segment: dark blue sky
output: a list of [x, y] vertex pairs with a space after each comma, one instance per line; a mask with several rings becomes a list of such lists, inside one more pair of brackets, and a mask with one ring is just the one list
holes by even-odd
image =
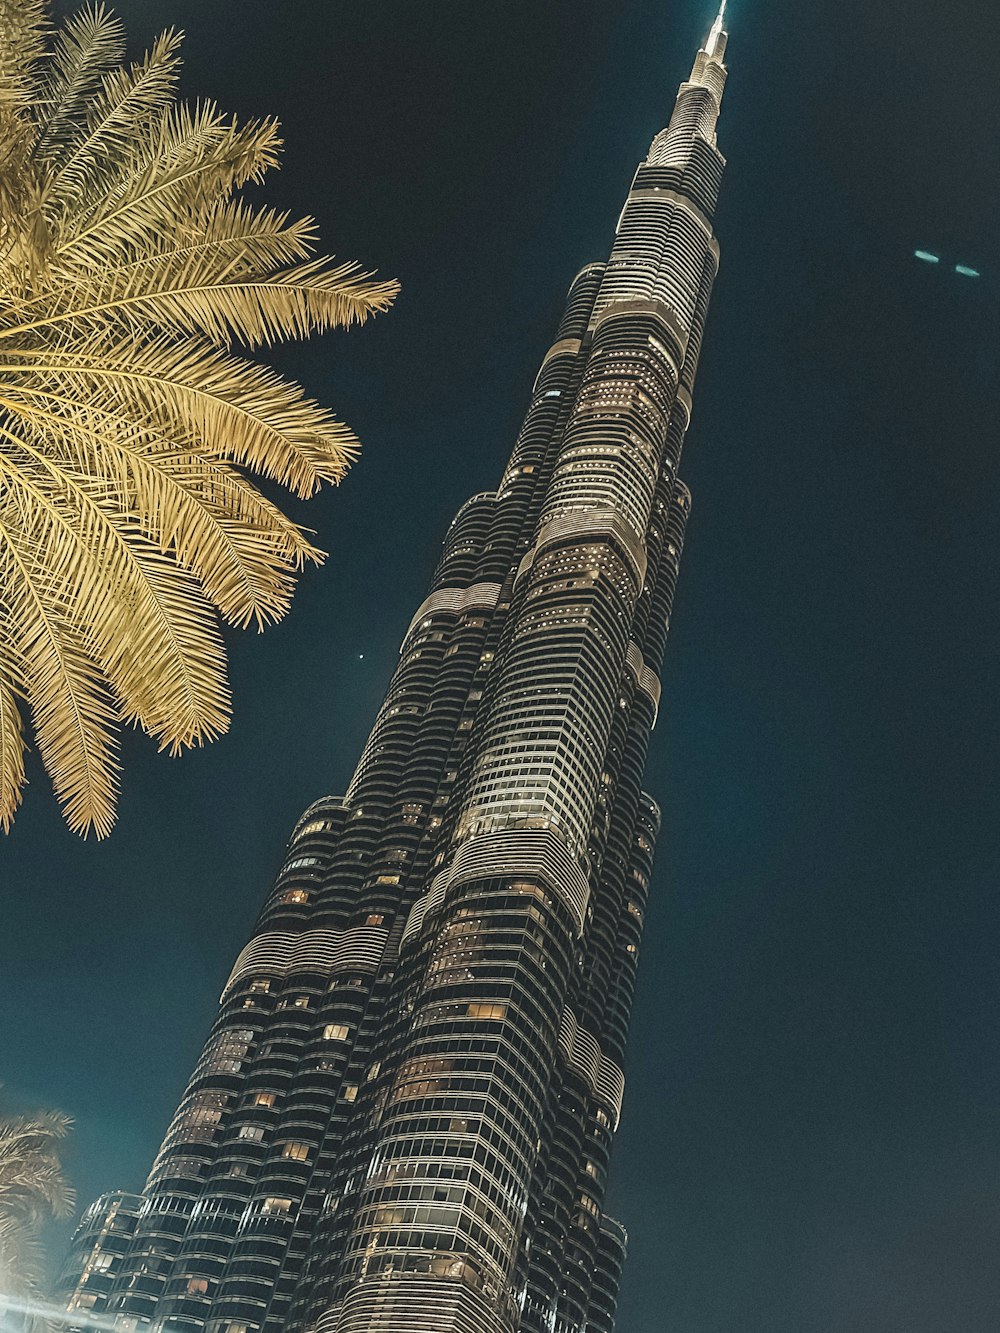
[[[1000, 15], [993, 1], [732, 0], [731, 84], [719, 137], [730, 163], [718, 228], [723, 250], [685, 470], [695, 498], [648, 784], [666, 813], [641, 978], [613, 1201], [633, 1240], [619, 1333], [995, 1333], [1000, 1323], [1000, 921], [997, 830], [1000, 321]], [[286, 165], [266, 192], [274, 204], [317, 214], [328, 246], [402, 278], [398, 309], [369, 329], [280, 353], [280, 364], [345, 413], [367, 450], [346, 486], [301, 511], [332, 558], [306, 579], [286, 624], [232, 644], [237, 717], [226, 740], [176, 763], [130, 740], [120, 826], [108, 845], [81, 844], [65, 831], [41, 780], [0, 852], [0, 1076], [16, 1103], [60, 1106], [78, 1119], [70, 1164], [84, 1203], [105, 1188], [140, 1184], [212, 1017], [217, 995], [302, 808], [319, 794], [343, 791], [453, 511], [470, 492], [495, 485], [573, 272], [606, 252], [628, 182], [712, 17], [709, 0], [425, 0], [118, 0], [138, 46], [171, 21], [187, 29], [186, 88], [243, 114], [276, 112], [286, 126]], [[983, 270], [979, 283], [912, 259], [919, 246]]]

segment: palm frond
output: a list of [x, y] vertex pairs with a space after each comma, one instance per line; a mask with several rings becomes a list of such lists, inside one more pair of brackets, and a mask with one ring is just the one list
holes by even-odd
[[93, 390], [99, 403], [107, 403], [135, 421], [150, 415], [172, 435], [214, 458], [222, 458], [263, 474], [306, 499], [325, 481], [340, 482], [359, 447], [351, 430], [305, 395], [301, 387], [252, 362], [190, 340], [180, 343], [161, 337], [136, 347], [126, 343], [113, 349], [91, 346], [13, 354], [0, 340], [0, 375], [15, 381], [44, 377], [66, 398]]
[[[116, 712], [99, 666], [65, 611], [65, 574], [80, 565], [82, 541], [70, 544], [64, 536], [73, 529], [55, 513], [42, 511], [33, 522], [17, 524], [9, 511], [27, 507], [16, 503], [25, 489], [7, 506], [0, 522], [0, 605], [4, 606], [11, 649], [21, 663], [24, 692], [29, 701], [38, 749], [71, 828], [83, 834], [91, 829], [105, 837], [113, 827], [119, 777], [115, 739]], [[6, 468], [4, 482], [14, 481], [13, 469]], [[63, 533], [63, 541], [53, 540], [53, 528]], [[55, 570], [44, 562], [56, 555]]]
[[125, 30], [120, 20], [101, 3], [85, 8], [80, 14], [70, 17], [56, 36], [52, 53], [39, 84], [38, 95], [39, 136], [36, 152], [44, 157], [57, 160], [66, 147], [74, 142], [81, 123], [85, 123], [88, 103], [98, 93], [104, 75], [124, 58], [125, 50]]
[[37, 137], [37, 126], [31, 114], [38, 68], [44, 54], [48, 29], [46, 0], [0, 0], [0, 251], [10, 251], [23, 231], [25, 220], [38, 205], [34, 177], [28, 166]]
[[[59, 1158], [59, 1145], [72, 1125], [67, 1117], [52, 1112], [28, 1117], [0, 1116], [0, 1282], [0, 1296], [36, 1305], [42, 1296], [43, 1258], [40, 1231], [50, 1219], [69, 1216], [74, 1204], [74, 1194], [65, 1177]], [[40, 1333], [45, 1325], [29, 1317], [24, 1327]]]
[[200, 583], [143, 537], [135, 521], [122, 515], [121, 497], [110, 492], [107, 480], [74, 475], [73, 460], [56, 460], [29, 444], [32, 427], [39, 435], [48, 430], [52, 417], [36, 409], [7, 447], [18, 463], [13, 481], [30, 498], [32, 516], [40, 520], [31, 537], [38, 544], [54, 541], [53, 549], [42, 558], [50, 571], [59, 571], [58, 555], [83, 545], [67, 574], [64, 596], [72, 606], [82, 567], [97, 574], [84, 604], [86, 614], [74, 624], [86, 638], [123, 711], [125, 720], [137, 722], [150, 734], [174, 750], [213, 739], [228, 728], [229, 697], [225, 681], [225, 655], [210, 605], [203, 596]]
[[168, 31], [158, 37], [151, 50], [142, 61], [128, 69], [113, 69], [104, 75], [101, 91], [88, 106], [85, 120], [76, 126], [67, 143], [63, 158], [54, 168], [47, 181], [46, 204], [48, 208], [68, 206], [80, 200], [103, 169], [146, 140], [152, 119], [170, 103], [175, 88], [180, 64], [178, 53], [182, 38], [178, 32]]
[[[22, 728], [22, 720], [13, 681], [0, 674], [0, 827], [8, 831], [15, 813], [21, 803], [25, 774], [25, 745]], [[10, 655], [9, 645], [5, 649], [0, 640], [0, 659], [9, 660]]]
[[38, 65], [44, 55], [49, 28], [47, 0], [0, 0], [0, 104], [13, 101], [24, 103], [31, 99]]
[[8, 827], [24, 785], [25, 717], [71, 827], [105, 837], [113, 823], [119, 779], [118, 740], [121, 725], [137, 724], [172, 753], [212, 739], [228, 727], [230, 701], [219, 621], [263, 627], [288, 611], [298, 571], [323, 553], [253, 482], [261, 475], [302, 496], [342, 479], [359, 446], [351, 430], [300, 387], [235, 351], [360, 323], [389, 307], [398, 289], [358, 266], [317, 255], [315, 223], [241, 200], [239, 189], [278, 163], [278, 125], [269, 118], [240, 124], [208, 102], [190, 107], [175, 102], [180, 36], [166, 32], [141, 62], [123, 68], [123, 26], [101, 3], [67, 22], [48, 48], [45, 0], [0, 0], [0, 126], [0, 822]]
[[197, 219], [222, 198], [250, 181], [260, 182], [267, 170], [277, 165], [281, 141], [275, 120], [253, 121], [243, 125], [223, 115], [213, 103], [206, 102], [194, 107], [172, 106], [142, 143], [105, 173], [102, 188], [89, 194], [81, 207], [63, 222], [57, 252], [62, 266], [83, 267], [96, 274], [100, 265], [133, 253], [136, 247], [155, 247], [162, 237], [197, 225]]
[[49, 456], [61, 468], [93, 473], [99, 456], [105, 484], [112, 484], [117, 508], [139, 514], [143, 535], [197, 578], [225, 620], [237, 626], [264, 625], [280, 618], [290, 605], [294, 574], [308, 561], [317, 562], [322, 558], [298, 527], [226, 462], [207, 458], [148, 428], [138, 428], [125, 417], [90, 402], [81, 406], [46, 389], [22, 386], [7, 399], [11, 409], [41, 417], [49, 431]]
[[[167, 254], [110, 269], [96, 279], [54, 286], [45, 293], [46, 314], [38, 313], [39, 300], [34, 300], [26, 318], [0, 329], [0, 342], [37, 330], [67, 330], [75, 337], [85, 337], [96, 327], [129, 330], [139, 321], [169, 332], [200, 333], [226, 347], [234, 340], [251, 347], [307, 336], [334, 327], [363, 323], [371, 314], [386, 311], [397, 293], [397, 283], [375, 282], [354, 263], [333, 265], [321, 258], [275, 272], [257, 258], [269, 250], [273, 254], [291, 250], [304, 232], [278, 226], [246, 228], [233, 237], [225, 235], [226, 217], [208, 223], [199, 242]], [[12, 309], [6, 319], [16, 321], [19, 313]]]

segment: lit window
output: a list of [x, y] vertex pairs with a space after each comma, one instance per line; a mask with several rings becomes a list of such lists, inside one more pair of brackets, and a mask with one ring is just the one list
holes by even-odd
[[289, 1198], [268, 1196], [270, 1197], [265, 1198], [261, 1206], [261, 1212], [265, 1214], [286, 1214], [291, 1210], [293, 1201]]
[[323, 1036], [324, 1040], [342, 1041], [347, 1040], [349, 1033], [349, 1026], [342, 1024], [329, 1024], [324, 1027]]
[[306, 904], [309, 900], [309, 894], [304, 890], [296, 888], [286, 891], [283, 895], [281, 900], [283, 903], [296, 904]]
[[346, 1085], [343, 1090], [343, 1100], [352, 1104], [356, 1099], [358, 1091], [358, 1085]]
[[265, 978], [257, 978], [252, 981], [250, 985], [250, 991], [257, 993], [267, 993], [270, 989], [270, 980]]
[[294, 1007], [302, 1009], [308, 1009], [310, 1005], [310, 1000], [308, 996], [298, 996], [294, 1002]]
[[398, 885], [400, 882], [400, 877], [397, 873], [393, 875], [379, 875], [376, 880], [376, 884], [381, 885]]
[[365, 925], [371, 927], [376, 927], [384, 924], [385, 918], [383, 914], [369, 914], [366, 919]]
[[469, 1004], [467, 1010], [468, 1017], [479, 1019], [497, 1019], [501, 1020], [506, 1017], [507, 1009], [506, 1004], [473, 1002]]
[[307, 1161], [310, 1153], [309, 1145], [303, 1142], [290, 1142], [283, 1145], [281, 1156], [286, 1159], [297, 1161]]
[[313, 856], [304, 856], [296, 858], [285, 865], [284, 869], [288, 870], [318, 865], [320, 862], [320, 858]]
[[245, 1125], [239, 1129], [238, 1137], [241, 1139], [255, 1141], [261, 1141], [264, 1136], [264, 1130], [261, 1126]]
[[188, 1294], [197, 1295], [207, 1295], [209, 1286], [208, 1279], [201, 1277], [192, 1277], [187, 1280], [186, 1290]]

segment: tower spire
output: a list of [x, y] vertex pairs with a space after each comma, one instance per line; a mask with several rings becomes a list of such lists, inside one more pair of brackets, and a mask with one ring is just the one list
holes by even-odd
[[725, 14], [728, 0], [721, 0], [720, 10], [706, 42], [705, 51], [710, 57], [721, 56], [719, 48], [722, 39], [725, 35]]

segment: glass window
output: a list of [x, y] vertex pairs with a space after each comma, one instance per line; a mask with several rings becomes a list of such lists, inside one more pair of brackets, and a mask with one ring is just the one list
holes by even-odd
[[270, 1197], [265, 1198], [261, 1206], [261, 1212], [265, 1214], [286, 1214], [291, 1210], [293, 1201], [289, 1198], [268, 1196]]
[[323, 1038], [327, 1040], [343, 1041], [347, 1039], [349, 1035], [349, 1026], [342, 1024], [329, 1024], [324, 1027], [323, 1034]]

